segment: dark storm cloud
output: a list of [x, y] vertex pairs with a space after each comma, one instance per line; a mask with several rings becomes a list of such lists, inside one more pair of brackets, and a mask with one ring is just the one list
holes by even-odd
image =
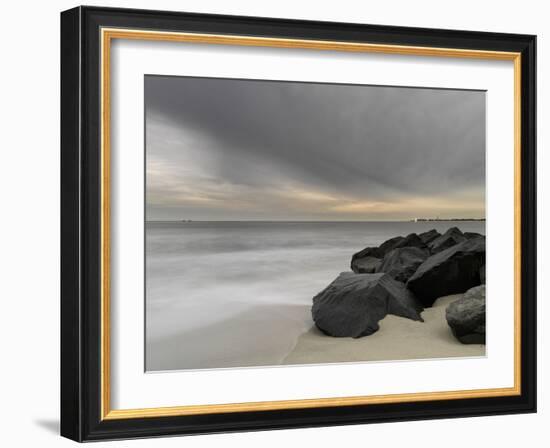
[[[242, 204], [235, 211], [254, 208], [254, 202], [266, 201], [277, 210], [292, 215], [292, 204], [288, 203], [294, 195], [298, 209], [319, 201], [318, 217], [324, 214], [328, 201], [350, 201], [366, 207], [383, 202], [402, 204], [432, 198], [452, 210], [469, 210], [469, 214], [485, 212], [479, 209], [484, 200], [485, 170], [485, 96], [483, 92], [367, 86], [147, 76], [145, 82], [147, 125], [147, 158], [158, 165], [149, 170], [158, 179], [148, 183], [148, 206], [156, 215], [163, 205], [179, 214], [178, 200], [187, 211], [194, 192], [189, 180], [193, 179], [199, 193], [195, 198], [200, 211], [209, 215], [208, 207], [217, 207], [216, 199]], [[158, 181], [164, 170], [170, 171], [171, 180], [162, 186]], [[275, 192], [290, 185], [294, 186], [280, 198]], [[476, 202], [470, 211], [464, 200]], [[189, 165], [198, 164], [199, 176]], [[338, 204], [330, 209], [338, 214]], [[389, 211], [389, 217], [401, 215]], [[216, 184], [225, 186], [217, 190]]]

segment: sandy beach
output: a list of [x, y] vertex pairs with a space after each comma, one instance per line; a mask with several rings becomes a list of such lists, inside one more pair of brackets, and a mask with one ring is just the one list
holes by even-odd
[[445, 320], [445, 310], [449, 303], [463, 296], [459, 294], [438, 299], [433, 306], [422, 311], [423, 323], [391, 315], [386, 316], [380, 323], [380, 330], [372, 335], [358, 339], [330, 337], [319, 331], [311, 321], [309, 306], [258, 306], [225, 321], [221, 324], [198, 328], [154, 341], [148, 346], [147, 357], [148, 370], [199, 369], [327, 363], [437, 358], [485, 356], [485, 345], [464, 345], [454, 338]]
[[453, 336], [445, 318], [445, 309], [451, 302], [463, 296], [458, 294], [440, 298], [435, 302], [433, 307], [425, 309], [422, 313], [424, 323], [391, 315], [386, 316], [380, 323], [379, 331], [369, 336], [357, 339], [349, 338], [336, 338], [325, 335], [314, 326], [308, 331], [299, 337], [295, 347], [283, 361], [286, 365], [299, 364], [393, 360], [485, 356], [485, 345], [466, 345], [461, 343]]

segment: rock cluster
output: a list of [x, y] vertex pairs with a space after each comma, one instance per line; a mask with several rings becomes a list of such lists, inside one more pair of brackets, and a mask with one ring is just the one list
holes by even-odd
[[[471, 232], [462, 233], [458, 228], [452, 227], [442, 234], [435, 230], [391, 238], [376, 247], [367, 247], [353, 255], [351, 261], [351, 272], [342, 273], [320, 293], [313, 298], [312, 317], [317, 327], [326, 334], [338, 337], [360, 337], [369, 335], [379, 330], [378, 322], [389, 314], [422, 321], [420, 313], [426, 307], [431, 307], [436, 299], [443, 296], [467, 292], [463, 297], [449, 306], [446, 313], [448, 323], [457, 339], [464, 343], [484, 343], [485, 333], [485, 239], [483, 235]], [[483, 294], [483, 307], [479, 297]]]

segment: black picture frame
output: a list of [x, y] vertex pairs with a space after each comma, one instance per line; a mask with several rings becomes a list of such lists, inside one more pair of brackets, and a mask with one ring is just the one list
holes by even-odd
[[[61, 436], [80, 441], [290, 428], [536, 412], [536, 147], [536, 36], [527, 35], [291, 20], [93, 7], [78, 7], [61, 13], [61, 373]], [[101, 418], [101, 265], [100, 104], [101, 91], [100, 46], [100, 29], [104, 27], [313, 40], [513, 52], [521, 53], [521, 351], [520, 359], [521, 394], [513, 396], [309, 408], [109, 420]]]

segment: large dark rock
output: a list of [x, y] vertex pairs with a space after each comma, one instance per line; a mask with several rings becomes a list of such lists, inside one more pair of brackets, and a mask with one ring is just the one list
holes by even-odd
[[401, 242], [405, 240], [405, 238], [401, 236], [397, 236], [397, 237], [392, 238], [383, 242], [378, 248], [379, 252], [382, 258], [386, 253], [387, 253], [397, 247]]
[[384, 252], [377, 247], [366, 247], [366, 248], [354, 254], [353, 254], [350, 265], [352, 271], [356, 273], [374, 273], [377, 266], [376, 260], [380, 261], [384, 257]]
[[356, 338], [369, 335], [379, 330], [378, 322], [388, 314], [393, 314], [399, 316], [422, 321], [420, 314], [422, 307], [416, 300], [413, 294], [407, 290], [404, 284], [396, 281], [388, 275], [382, 273], [374, 274], [358, 274], [347, 272], [339, 275], [328, 287], [313, 298], [312, 317], [317, 327], [326, 334], [338, 337], [351, 337]]
[[384, 255], [391, 250], [401, 241], [405, 239], [405, 238], [401, 236], [397, 236], [383, 242], [380, 246], [376, 247], [368, 247], [356, 253], [352, 257], [352, 261], [355, 259], [367, 257], [383, 258]]
[[[418, 235], [414, 233], [411, 233], [398, 242], [392, 246], [390, 250], [393, 250], [399, 248], [409, 247], [426, 248], [426, 245]], [[385, 255], [390, 252], [386, 251]]]
[[[367, 260], [364, 262], [359, 261], [366, 258], [373, 258], [382, 259], [386, 253], [390, 251], [401, 241], [405, 239], [403, 236], [398, 236], [385, 241], [378, 247], [368, 247], [352, 255], [351, 268], [354, 273], [370, 273], [375, 271], [370, 271], [370, 267], [372, 260]], [[369, 270], [365, 270], [365, 266]]]
[[466, 239], [469, 239], [481, 237], [485, 236], [481, 234], [476, 232], [464, 232], [463, 235]]
[[485, 284], [486, 282], [486, 276], [485, 265], [484, 265], [480, 267], [479, 276], [480, 274], [480, 282], [481, 284]]
[[439, 232], [434, 229], [433, 229], [426, 232], [424, 232], [418, 235], [421, 240], [426, 244], [428, 244], [434, 240], [442, 235]]
[[461, 342], [465, 344], [485, 344], [486, 307], [485, 290], [485, 285], [481, 285], [470, 289], [465, 293], [463, 297], [451, 303], [446, 310], [446, 319], [455, 337]]
[[427, 249], [423, 249], [416, 247], [404, 247], [394, 249], [387, 254], [386, 255], [375, 272], [382, 272], [386, 273], [396, 280], [401, 282], [405, 282], [414, 274], [417, 269], [429, 256], [429, 252]]
[[460, 230], [456, 227], [452, 227], [446, 231], [443, 235], [434, 239], [428, 244], [430, 251], [434, 254], [440, 252], [460, 243], [466, 241], [467, 239]]
[[381, 259], [375, 257], [367, 256], [362, 258], [358, 258], [354, 260], [352, 259], [351, 267], [354, 273], [375, 273], [382, 261]]
[[[382, 259], [387, 254], [396, 248], [407, 247], [413, 247], [426, 248], [425, 243], [414, 232], [404, 237], [400, 236], [392, 238], [383, 242], [379, 247], [368, 247], [356, 253], [352, 256], [351, 265], [350, 265], [353, 272], [358, 273], [371, 273], [376, 271], [376, 261], [372, 259]], [[374, 270], [372, 269], [374, 265]]]
[[352, 266], [354, 260], [367, 257], [379, 258], [383, 258], [384, 254], [385, 253], [382, 253], [378, 247], [367, 247], [362, 250], [352, 255]]
[[407, 286], [425, 306], [431, 306], [436, 299], [443, 296], [464, 292], [471, 288], [480, 284], [480, 267], [485, 264], [485, 237], [465, 241], [450, 248], [431, 256], [425, 260], [407, 282]]

